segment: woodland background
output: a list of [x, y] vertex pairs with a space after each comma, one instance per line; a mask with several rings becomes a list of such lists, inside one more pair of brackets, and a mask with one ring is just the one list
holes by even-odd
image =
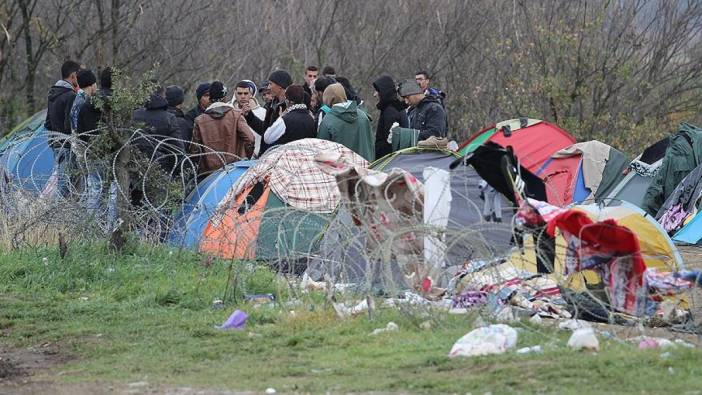
[[490, 123], [518, 116], [530, 116], [558, 123], [581, 140], [599, 139], [631, 154], [673, 131], [680, 121], [702, 122], [702, 1], [615, 0], [491, 0], [487, 1], [413, 0], [356, 1], [322, 0], [195, 1], [187, 0], [5, 0], [0, 3], [0, 131], [5, 134], [15, 124], [45, 105], [47, 88], [59, 78], [60, 63], [74, 58], [95, 71], [110, 64], [132, 76], [154, 69], [163, 84], [179, 84], [188, 90], [188, 104], [192, 104], [194, 87], [202, 80], [220, 79], [231, 85], [246, 77], [260, 83], [274, 68], [288, 69], [299, 84], [305, 65], [334, 66], [338, 74], [349, 78], [374, 112], [371, 81], [385, 72], [397, 79], [413, 78], [416, 71], [425, 69], [434, 75], [433, 85], [447, 92], [451, 135], [459, 141]]

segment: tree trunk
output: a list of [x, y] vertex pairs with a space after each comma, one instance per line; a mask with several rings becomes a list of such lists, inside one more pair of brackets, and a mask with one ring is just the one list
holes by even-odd
[[127, 145], [118, 154], [115, 165], [116, 173], [116, 180], [118, 187], [116, 203], [117, 225], [113, 230], [110, 239], [110, 248], [116, 251], [121, 251], [126, 242], [126, 237], [130, 224], [130, 214], [129, 210], [130, 202], [129, 196], [130, 176], [128, 165], [132, 155], [131, 150], [131, 146]]
[[36, 67], [33, 52], [33, 46], [31, 34], [31, 16], [29, 13], [29, 5], [27, 0], [19, 0], [18, 2], [21, 10], [24, 26], [25, 51], [27, 76], [26, 79], [26, 85], [24, 89], [26, 93], [26, 100], [29, 111], [29, 113], [33, 113], [35, 108], [34, 85], [35, 87], [35, 73]]
[[119, 22], [120, 16], [119, 12], [120, 4], [120, 0], [112, 0], [111, 5], [111, 17], [112, 39], [112, 64], [114, 65], [118, 64], [117, 60], [119, 51]]

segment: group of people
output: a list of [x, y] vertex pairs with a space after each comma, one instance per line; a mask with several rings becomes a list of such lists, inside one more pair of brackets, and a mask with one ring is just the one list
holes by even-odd
[[[401, 146], [402, 135], [411, 135], [415, 141], [446, 137], [448, 126], [443, 92], [430, 86], [429, 74], [423, 71], [416, 73], [415, 78], [398, 84], [388, 75], [379, 76], [372, 84], [380, 113], [374, 134], [371, 127], [372, 121], [361, 99], [348, 79], [337, 75], [333, 68], [325, 67], [320, 74], [316, 66], [307, 66], [301, 84], [294, 84], [290, 74], [282, 69], [272, 72], [260, 88], [252, 80], [243, 80], [237, 83], [231, 98], [227, 87], [220, 81], [200, 83], [195, 90], [197, 102], [192, 109], [184, 111], [185, 92], [178, 86], [157, 87], [141, 108], [134, 109], [132, 120], [152, 139], [139, 147], [152, 155], [160, 150], [176, 150], [189, 157], [197, 164], [199, 177], [203, 177], [236, 160], [263, 155], [271, 147], [306, 138], [326, 139], [344, 145], [369, 161], [384, 156]], [[47, 130], [69, 135], [76, 134], [85, 139], [98, 130], [100, 122], [104, 122], [112, 92], [112, 71], [107, 67], [100, 72], [98, 89], [96, 75], [76, 62], [68, 61], [61, 66], [61, 79], [49, 89], [45, 126]], [[70, 147], [64, 143], [53, 143], [59, 165], [70, 155]], [[164, 160], [158, 163], [165, 168], [176, 168], [178, 161], [173, 155], [160, 155]]]

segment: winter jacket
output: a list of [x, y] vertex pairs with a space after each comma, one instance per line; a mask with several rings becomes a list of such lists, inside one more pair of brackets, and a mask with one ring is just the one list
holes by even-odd
[[70, 111], [76, 94], [71, 83], [64, 80], [58, 80], [55, 85], [51, 87], [48, 93], [48, 97], [47, 114], [45, 122], [45, 129], [66, 134], [71, 134], [70, 121]]
[[205, 109], [201, 108], [199, 104], [197, 104], [186, 113], [185, 114], [185, 118], [194, 128], [194, 123], [196, 118], [203, 113], [204, 113]]
[[702, 129], [696, 127], [687, 123], [682, 123], [678, 132], [669, 138], [671, 139], [661, 166], [651, 182], [644, 196], [642, 204], [642, 208], [650, 214], [655, 216], [665, 201], [673, 192], [680, 182], [696, 167], [702, 162]]
[[180, 108], [174, 107], [169, 106], [167, 111], [175, 116], [180, 131], [180, 135], [184, 141], [184, 145], [188, 144], [192, 139], [193, 123], [189, 122], [184, 113]]
[[231, 104], [217, 102], [209, 106], [203, 114], [196, 118], [193, 134], [192, 143], [189, 148], [189, 153], [199, 155], [194, 160], [198, 161], [199, 168], [198, 173], [201, 175], [210, 173], [242, 158], [251, 156], [255, 141], [253, 133], [240, 110], [235, 109]]
[[[152, 138], [149, 139], [141, 138], [137, 141], [137, 145], [150, 159], [153, 154], [166, 171], [174, 170], [179, 155], [184, 153], [183, 137], [175, 116], [167, 111], [168, 106], [165, 98], [159, 95], [153, 94], [150, 98], [145, 107], [137, 110], [133, 113], [133, 121], [145, 125], [144, 132]], [[161, 145], [160, 142], [166, 142]], [[176, 140], [168, 139], [172, 138]]]
[[264, 133], [264, 142], [270, 146], [286, 144], [290, 142], [307, 138], [315, 138], [317, 135], [317, 126], [314, 119], [308, 109], [304, 104], [299, 104], [294, 106], [280, 118]]
[[[83, 103], [79, 112], [78, 113], [77, 126], [76, 130], [80, 135], [81, 140], [88, 142], [90, 136], [86, 133], [98, 129], [100, 121], [104, 121], [102, 109], [101, 111], [96, 104], [98, 100], [103, 102], [102, 107], [109, 107], [109, 100], [112, 95], [112, 91], [108, 89], [102, 89], [96, 94], [98, 95], [89, 98]], [[95, 133], [90, 134], [94, 135]]]
[[77, 131], [78, 116], [81, 109], [83, 105], [89, 98], [87, 94], [81, 89], [76, 95], [75, 99], [73, 101], [69, 114], [69, 118], [71, 131]]
[[419, 141], [424, 140], [432, 136], [441, 137], [447, 137], [446, 113], [438, 99], [434, 96], [430, 95], [426, 95], [424, 99], [413, 108], [409, 113], [410, 128], [419, 130]]
[[343, 145], [360, 155], [370, 162], [374, 160], [375, 156], [374, 140], [371, 129], [370, 119], [366, 113], [359, 109], [355, 101], [345, 101], [347, 102], [333, 105], [331, 110], [323, 119], [318, 131], [318, 138], [332, 141]]
[[405, 128], [409, 127], [409, 121], [405, 109], [405, 105], [400, 102], [396, 92], [395, 84], [391, 77], [387, 76], [382, 76], [373, 82], [373, 86], [378, 93], [379, 100], [377, 107], [380, 111], [380, 115], [377, 126], [375, 138], [375, 158], [381, 158], [392, 152], [392, 148], [391, 144], [387, 142], [390, 128], [394, 122], [398, 122], [399, 126]]

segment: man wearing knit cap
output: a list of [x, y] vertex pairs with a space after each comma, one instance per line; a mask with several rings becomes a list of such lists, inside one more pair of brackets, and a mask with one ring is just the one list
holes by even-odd
[[299, 85], [290, 85], [286, 90], [285, 95], [286, 99], [286, 110], [282, 116], [265, 132], [264, 137], [265, 142], [268, 146], [279, 145], [306, 138], [315, 138], [317, 133], [316, 125], [314, 120], [304, 101], [305, 92], [303, 87]]
[[195, 107], [194, 107], [185, 114], [185, 118], [193, 125], [195, 118], [204, 112], [206, 108], [210, 105], [210, 98], [209, 94], [210, 84], [209, 82], [204, 82], [199, 85], [196, 89], [196, 95], [198, 102]]
[[86, 101], [96, 93], [97, 89], [97, 79], [94, 73], [90, 70], [80, 70], [77, 74], [77, 81], [80, 89], [76, 95], [71, 107], [70, 114], [70, 123], [71, 129], [74, 133], [77, 132], [78, 126], [78, 119], [81, 108]]
[[185, 144], [191, 141], [192, 135], [193, 124], [188, 121], [185, 117], [185, 115], [182, 109], [184, 101], [184, 92], [181, 87], [174, 85], [166, 87], [166, 100], [168, 104], [168, 112], [174, 115], [175, 117], [183, 139]]
[[211, 84], [209, 91], [209, 97], [212, 102], [201, 116], [196, 118], [192, 141], [189, 148], [189, 153], [194, 155], [194, 160], [198, 165], [199, 180], [228, 164], [249, 156], [253, 153], [255, 140], [253, 132], [247, 123], [241, 111], [226, 101], [227, 91], [223, 84], [218, 80]]
[[[283, 70], [277, 70], [270, 74], [268, 79], [270, 86], [271, 93], [273, 94], [273, 100], [265, 106], [266, 112], [265, 119], [261, 122], [250, 110], [246, 116], [246, 121], [258, 134], [263, 135], [268, 128], [272, 126], [285, 109], [285, 91], [292, 83], [292, 79], [289, 73]], [[261, 152], [266, 150], [265, 142], [262, 143]]]

